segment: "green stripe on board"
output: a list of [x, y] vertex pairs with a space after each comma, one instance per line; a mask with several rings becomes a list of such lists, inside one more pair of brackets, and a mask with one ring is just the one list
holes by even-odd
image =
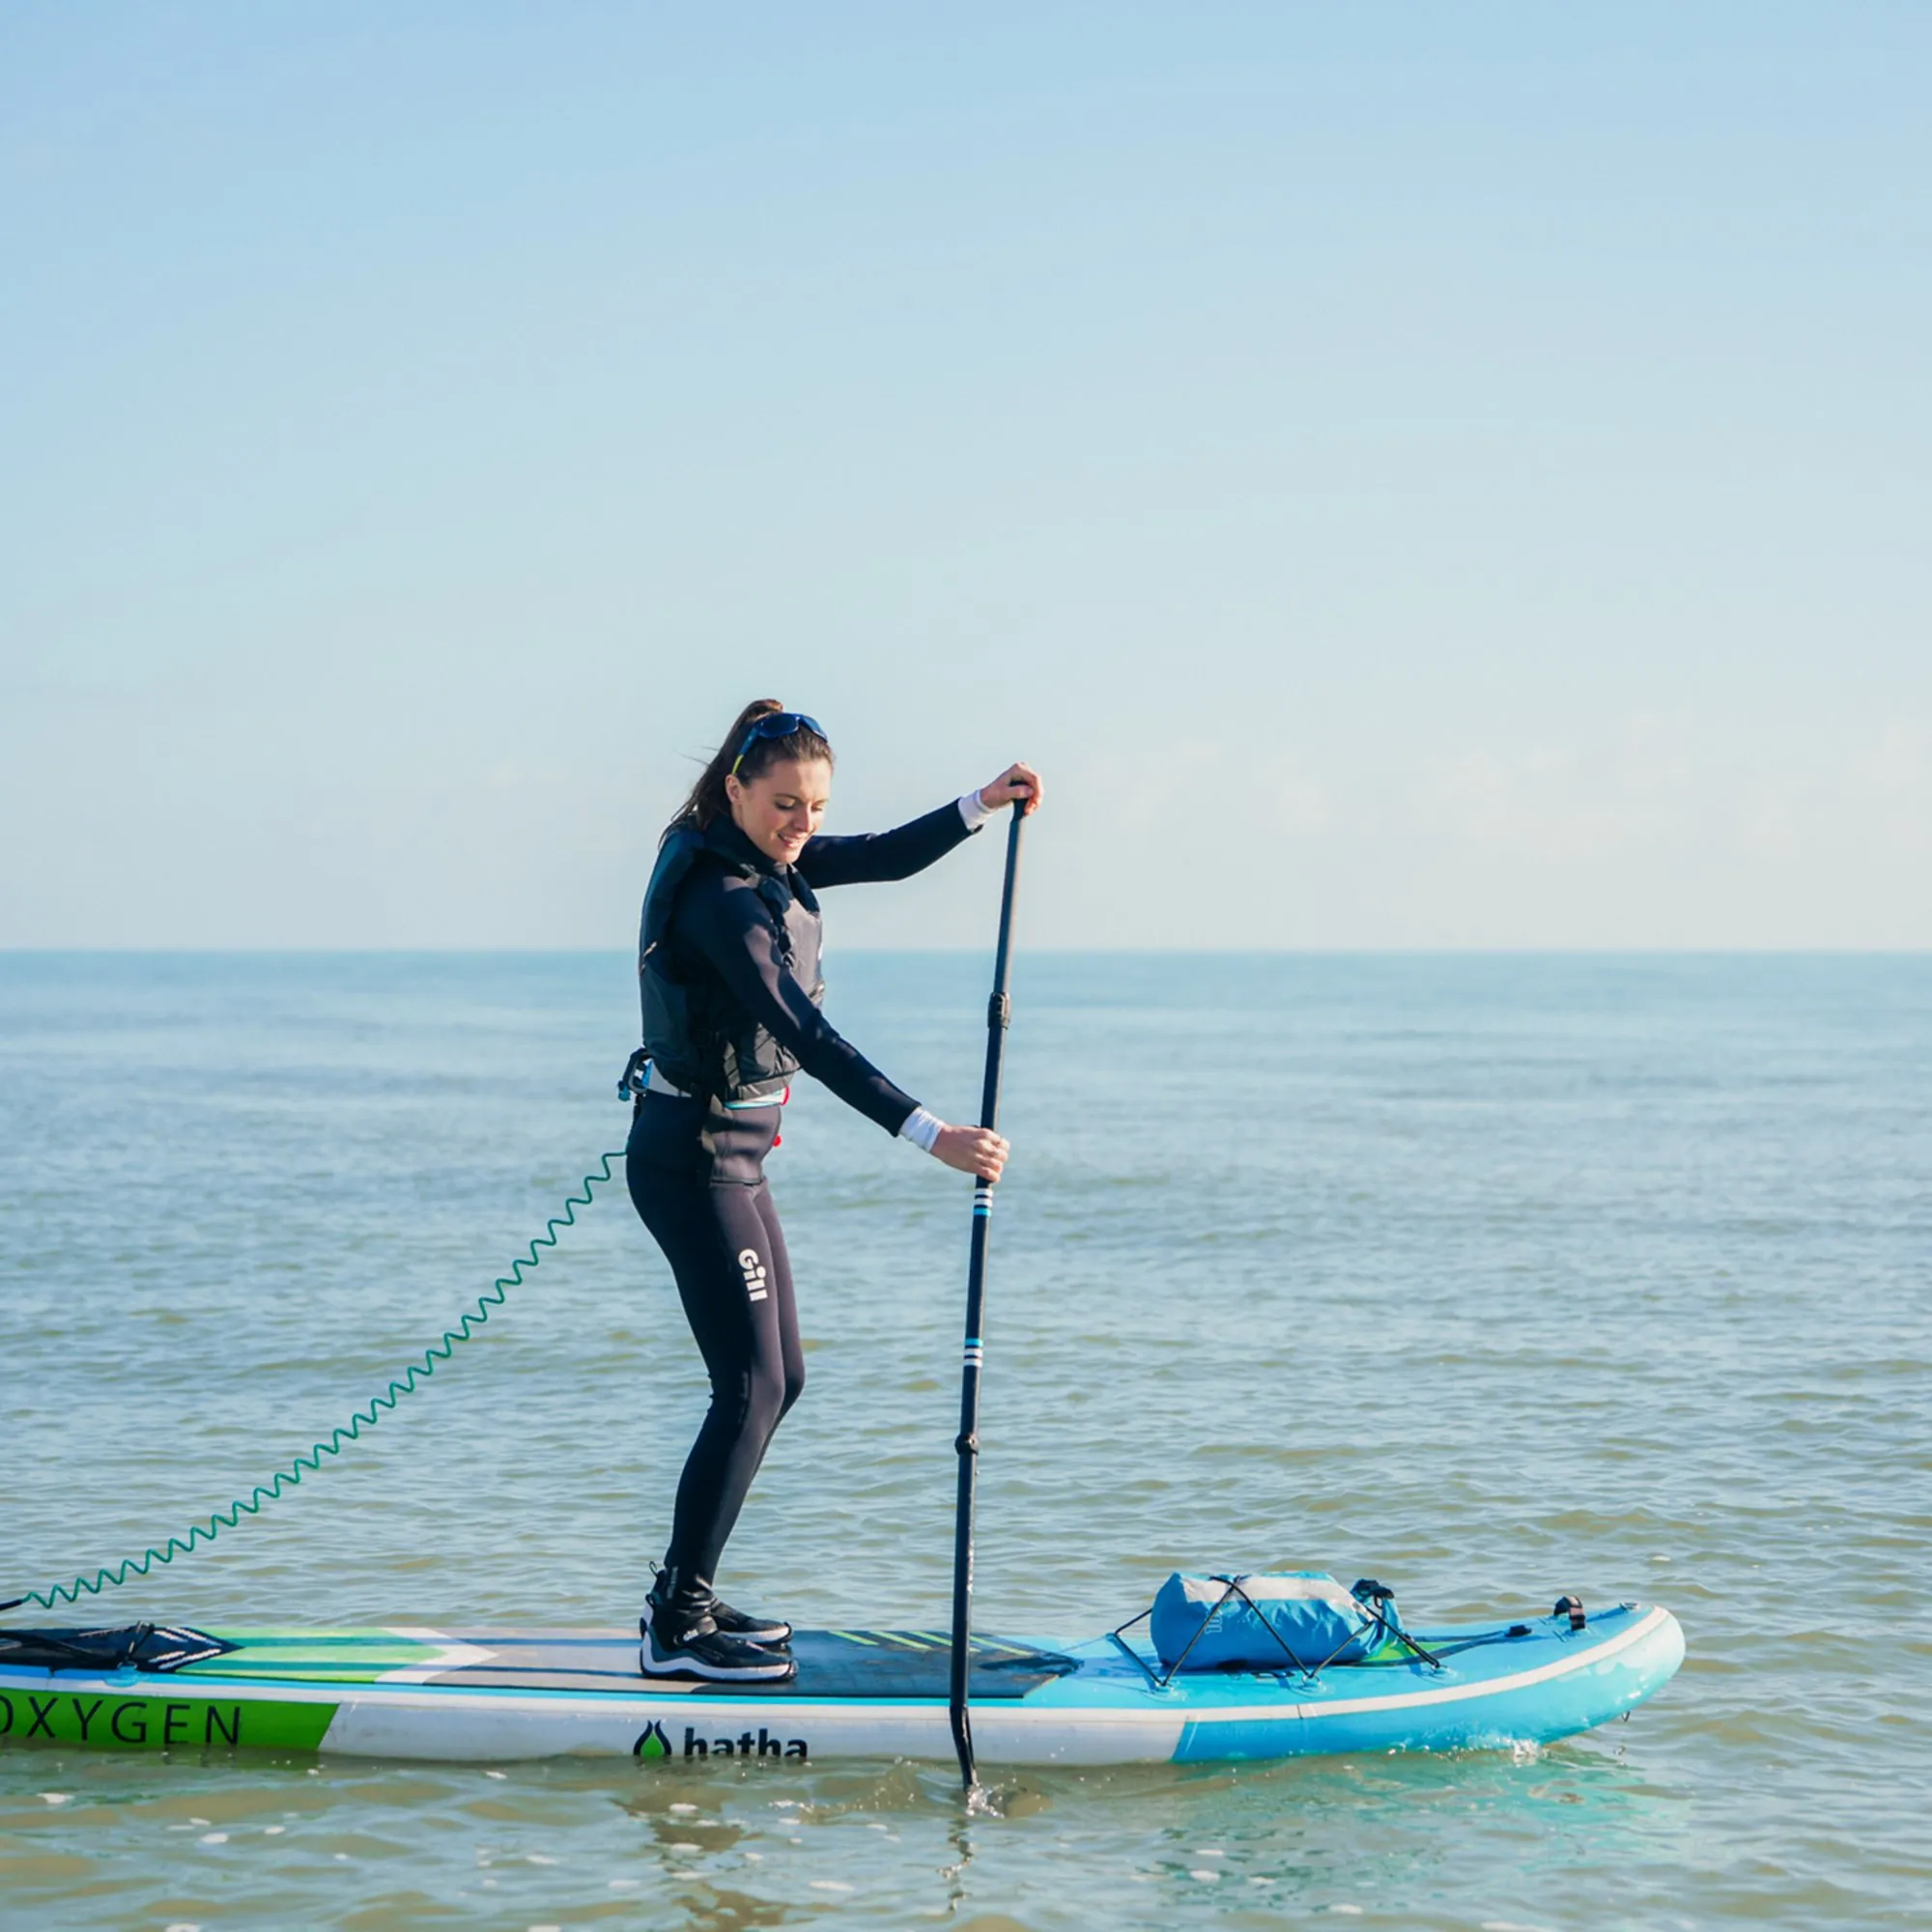
[[240, 1630], [209, 1628], [205, 1633], [230, 1642], [252, 1645], [282, 1644], [322, 1647], [355, 1646], [400, 1647], [434, 1650], [443, 1642], [462, 1641], [462, 1637], [439, 1635], [436, 1639], [425, 1639], [384, 1629], [339, 1630], [272, 1627]]
[[393, 1657], [407, 1659], [435, 1657], [459, 1638], [427, 1640], [375, 1632], [358, 1634], [329, 1634], [298, 1632], [252, 1633], [210, 1632], [211, 1635], [247, 1650], [284, 1652], [318, 1658], [342, 1655]]
[[327, 1634], [305, 1633], [213, 1633], [242, 1648], [187, 1665], [178, 1674], [199, 1680], [234, 1678], [324, 1683], [373, 1682], [392, 1670], [427, 1667], [448, 1654], [448, 1644], [396, 1636], [381, 1632]]
[[174, 1674], [203, 1682], [227, 1678], [250, 1682], [269, 1680], [278, 1684], [317, 1684], [360, 1685], [377, 1683], [399, 1665], [383, 1662], [328, 1663], [309, 1661], [278, 1662], [256, 1657], [252, 1662], [231, 1659], [225, 1661], [227, 1668], [197, 1665]]
[[0, 1693], [0, 1744], [43, 1742], [119, 1750], [262, 1748], [311, 1751], [318, 1749], [338, 1707], [332, 1704], [214, 1698], [179, 1699], [86, 1692], [8, 1690]]

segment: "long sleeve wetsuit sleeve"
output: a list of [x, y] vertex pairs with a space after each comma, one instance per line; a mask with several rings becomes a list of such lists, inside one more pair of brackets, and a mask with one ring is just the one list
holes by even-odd
[[796, 867], [815, 890], [850, 883], [900, 880], [925, 868], [973, 835], [957, 803], [950, 803], [897, 828], [879, 834], [815, 837], [806, 843]]
[[694, 882], [679, 906], [677, 935], [718, 972], [732, 996], [812, 1075], [843, 1101], [895, 1136], [919, 1104], [871, 1064], [830, 1024], [781, 957], [776, 930], [755, 892], [733, 880]]

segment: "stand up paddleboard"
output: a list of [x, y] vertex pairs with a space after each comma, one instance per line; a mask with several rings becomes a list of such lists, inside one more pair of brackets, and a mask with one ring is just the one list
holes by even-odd
[[[0, 1743], [198, 1752], [242, 1748], [445, 1761], [509, 1761], [569, 1754], [698, 1762], [952, 1759], [949, 1634], [929, 1631], [799, 1631], [792, 1642], [798, 1675], [786, 1685], [732, 1687], [639, 1677], [635, 1635], [623, 1631], [472, 1632], [409, 1627], [342, 1632], [205, 1632], [136, 1625], [109, 1632], [0, 1630]], [[980, 1763], [1024, 1766], [1265, 1760], [1324, 1753], [1484, 1748], [1547, 1743], [1621, 1718], [1671, 1678], [1685, 1655], [1681, 1629], [1666, 1608], [1626, 1605], [1577, 1620], [1569, 1613], [1480, 1628], [1411, 1633], [1358, 1664], [1177, 1674], [1167, 1684], [1151, 1651], [1119, 1633], [1067, 1646], [975, 1636], [971, 1663], [976, 1752]]]
[[[414, 1626], [347, 1632], [205, 1632], [145, 1623], [96, 1629], [0, 1628], [0, 1744], [197, 1752], [239, 1748], [447, 1761], [504, 1761], [569, 1754], [738, 1764], [742, 1760], [955, 1759], [970, 1791], [979, 1761], [1009, 1766], [1269, 1760], [1313, 1754], [1541, 1745], [1621, 1718], [1670, 1679], [1685, 1654], [1682, 1631], [1667, 1609], [1627, 1604], [1590, 1618], [1569, 1596], [1548, 1618], [1437, 1632], [1405, 1632], [1391, 1592], [1358, 1581], [1355, 1595], [1317, 1573], [1191, 1579], [1176, 1575], [1170, 1586], [1203, 1632], [1235, 1599], [1272, 1637], [1246, 1635], [1230, 1652], [1189, 1636], [1169, 1662], [1127, 1634], [1143, 1622], [1160, 1629], [1161, 1603], [1117, 1630], [1084, 1643], [989, 1637], [972, 1631], [972, 1577], [987, 1255], [994, 1184], [980, 1179], [975, 1194], [961, 1386], [953, 1591], [951, 1631], [799, 1631], [790, 1645], [796, 1676], [781, 1686], [642, 1678], [630, 1631], [451, 1632]], [[553, 1246], [612, 1167], [613, 1151], [472, 1310], [348, 1423], [252, 1493], [143, 1556], [4, 1605], [35, 1602], [49, 1608], [126, 1582], [235, 1526], [339, 1452], [432, 1375]], [[1007, 984], [1023, 812], [1009, 823], [980, 1124], [996, 1128], [1005, 1031], [1011, 1017]], [[1272, 1620], [1298, 1605], [1339, 1605], [1345, 1640], [1297, 1650]], [[1215, 1599], [1190, 1614], [1196, 1586]]]

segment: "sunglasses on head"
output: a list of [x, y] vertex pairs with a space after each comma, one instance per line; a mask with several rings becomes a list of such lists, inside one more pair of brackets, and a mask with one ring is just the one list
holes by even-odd
[[822, 739], [827, 735], [816, 720], [806, 714], [789, 711], [781, 711], [767, 714], [754, 721], [746, 733], [736, 753], [730, 772], [735, 775], [747, 755], [760, 740], [778, 740], [793, 735], [802, 729], [808, 730]]

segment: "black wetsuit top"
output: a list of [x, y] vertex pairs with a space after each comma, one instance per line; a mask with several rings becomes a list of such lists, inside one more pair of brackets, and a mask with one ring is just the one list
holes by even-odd
[[771, 861], [729, 821], [713, 827], [706, 838], [724, 856], [791, 884], [797, 900], [790, 921], [803, 927], [810, 957], [788, 966], [773, 911], [754, 880], [701, 856], [679, 891], [667, 944], [672, 970], [685, 980], [706, 976], [727, 995], [729, 1003], [762, 1027], [798, 1065], [856, 1110], [895, 1135], [918, 1104], [844, 1039], [824, 1016], [811, 995], [818, 982], [816, 891], [844, 884], [902, 879], [923, 869], [971, 836], [956, 805], [948, 805], [885, 834], [812, 838], [793, 867]]
[[[658, 1089], [639, 1100], [627, 1152], [627, 1179], [634, 1204], [670, 1264], [684, 1311], [708, 1370], [712, 1401], [679, 1481], [666, 1567], [676, 1572], [676, 1597], [698, 1607], [711, 1592], [720, 1558], [775, 1429], [804, 1387], [804, 1358], [785, 1243], [762, 1168], [781, 1118], [777, 1103], [731, 1108], [708, 1094], [674, 1098]], [[834, 1030], [784, 957], [771, 906], [745, 873], [700, 859], [679, 890], [668, 942], [679, 976], [712, 975], [707, 994], [725, 993], [809, 1072], [861, 1113], [895, 1134], [917, 1104]], [[816, 986], [816, 888], [903, 878], [925, 867], [970, 836], [957, 806], [951, 804], [886, 834], [812, 838], [792, 869], [806, 887], [789, 912], [793, 954]], [[712, 841], [732, 866], [751, 860], [760, 874], [787, 876], [729, 824]]]

